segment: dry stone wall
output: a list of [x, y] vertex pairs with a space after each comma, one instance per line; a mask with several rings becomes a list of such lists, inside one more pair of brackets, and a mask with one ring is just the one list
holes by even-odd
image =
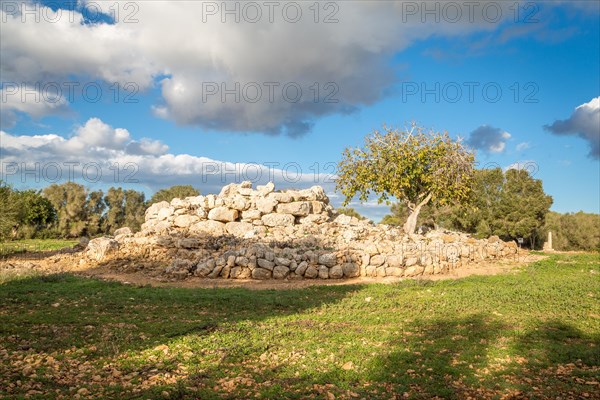
[[322, 188], [317, 186], [302, 190], [276, 191], [272, 183], [253, 189], [250, 182], [226, 185], [218, 195], [191, 197], [153, 204], [147, 209], [141, 231], [134, 234], [127, 227], [117, 230], [114, 236], [91, 240], [87, 247], [86, 256], [90, 262], [103, 263], [177, 279], [189, 277], [243, 279], [334, 279], [363, 276], [376, 277], [415, 277], [423, 275], [444, 273], [464, 265], [496, 258], [513, 257], [518, 253], [515, 243], [506, 243], [496, 237], [480, 240], [456, 232], [432, 231], [424, 235], [407, 236], [398, 229], [343, 215], [336, 214]]

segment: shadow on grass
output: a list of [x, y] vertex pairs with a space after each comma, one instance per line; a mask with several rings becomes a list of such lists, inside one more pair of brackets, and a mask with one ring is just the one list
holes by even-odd
[[[418, 319], [410, 330], [386, 339], [384, 345], [373, 349], [373, 355], [347, 370], [334, 362], [325, 372], [313, 371], [293, 376], [281, 366], [260, 369], [257, 373], [255, 360], [249, 357], [222, 363], [174, 384], [141, 392], [141, 397], [160, 398], [164, 390], [169, 392], [168, 398], [190, 399], [245, 398], [344, 398], [393, 399], [408, 398], [431, 399], [500, 398], [512, 399], [568, 397], [574, 393], [587, 398], [598, 398], [594, 391], [597, 385], [599, 358], [597, 350], [600, 343], [597, 337], [589, 337], [567, 324], [555, 322], [544, 323], [514, 338], [512, 327], [482, 314], [477, 314], [462, 318], [450, 318], [432, 321]], [[238, 377], [252, 377], [252, 383], [245, 386], [237, 381]]]
[[578, 361], [583, 364], [600, 366], [600, 332], [593, 337], [589, 337], [576, 328], [563, 321], [551, 320], [540, 324], [519, 338], [514, 348], [518, 353], [525, 355], [531, 360], [535, 362], [537, 359], [540, 363], [561, 364], [571, 363]]
[[[159, 368], [164, 374], [176, 367], [164, 365], [151, 356], [147, 359], [147, 352], [162, 355], [162, 350], [152, 351], [155, 347], [182, 341], [202, 341], [214, 334], [227, 343], [209, 344], [195, 355], [202, 361], [208, 359], [217, 365], [224, 365], [225, 358], [236, 359], [268, 350], [269, 344], [260, 338], [252, 338], [245, 334], [268, 320], [282, 318], [337, 302], [358, 288], [354, 286], [320, 287], [284, 291], [264, 290], [260, 291], [237, 288], [219, 289], [194, 289], [134, 287], [116, 283], [78, 277], [68, 274], [57, 274], [15, 280], [0, 286], [0, 352], [7, 350], [12, 362], [36, 354], [44, 358], [50, 355], [58, 359], [70, 354], [76, 354], [87, 362], [103, 364], [122, 358], [144, 354], [139, 362], [119, 368], [144, 373]], [[4, 375], [4, 382], [33, 382], [20, 369], [0, 364], [0, 375]], [[68, 391], [71, 386], [79, 385], [74, 372], [70, 383], [44, 380], [44, 390]], [[123, 398], [118, 385], [115, 393], [104, 393], [105, 398]], [[205, 372], [212, 378], [222, 376], [224, 371], [217, 369]], [[161, 398], [154, 388], [147, 392], [151, 398]], [[112, 383], [110, 376], [104, 384]]]
[[373, 382], [382, 382], [387, 383], [380, 388], [386, 390], [379, 395], [391, 394], [402, 398], [404, 393], [429, 398], [437, 396], [444, 398], [464, 398], [468, 393], [468, 388], [476, 384], [475, 370], [486, 367], [488, 347], [496, 341], [499, 334], [505, 328], [501, 323], [479, 314], [466, 317], [417, 322], [413, 333], [408, 337], [399, 336], [387, 341], [390, 351], [388, 355], [374, 358], [367, 372], [367, 379]]
[[512, 327], [487, 316], [477, 314], [467, 318], [447, 319], [416, 325], [414, 339], [399, 337], [387, 342], [391, 352], [385, 357], [375, 357], [366, 373], [366, 379], [372, 382], [385, 383], [370, 394], [377, 398], [400, 398], [407, 396], [414, 398], [440, 398], [449, 399], [482, 398], [554, 398], [571, 395], [575, 393], [586, 398], [600, 398], [600, 392], [596, 391], [600, 374], [600, 335], [587, 335], [563, 321], [549, 321], [540, 323], [522, 333], [515, 332]]
[[[201, 399], [222, 398], [330, 398], [329, 393], [338, 398], [436, 398], [563, 398], [583, 396], [597, 398], [600, 339], [598, 335], [584, 333], [576, 327], [578, 323], [596, 323], [592, 318], [574, 321], [528, 319], [528, 324], [512, 323], [510, 316], [481, 311], [475, 304], [456, 315], [426, 315], [427, 308], [402, 309], [403, 304], [390, 301], [381, 303], [410, 315], [410, 321], [394, 318], [394, 310], [378, 307], [375, 295], [393, 297], [400, 290], [409, 289], [409, 283], [392, 286], [319, 286], [298, 290], [186, 289], [135, 287], [62, 274], [18, 280], [0, 286], [0, 349], [9, 349], [11, 363], [19, 357], [40, 353], [59, 353], [58, 357], [77, 358], [65, 353], [76, 348], [103, 378], [97, 384], [80, 377], [68, 383], [43, 380], [45, 394], [55, 390], [72, 397], [71, 387], [87, 387], [94, 395], [111, 382], [117, 386], [98, 395], [103, 398]], [[32, 380], [17, 369], [0, 363], [0, 373], [10, 382]], [[139, 374], [131, 379], [135, 392], [119, 378], [112, 378], [113, 367], [125, 374]], [[166, 380], [147, 385], [154, 375]], [[556, 270], [548, 267], [539, 269], [554, 274]], [[373, 302], [365, 303], [365, 296], [374, 296]], [[179, 370], [182, 363], [188, 367], [187, 372]], [[349, 359], [354, 364], [344, 368]]]
[[[8, 341], [18, 348], [49, 352], [57, 351], [104, 342], [115, 351], [104, 349], [107, 353], [141, 349], [164, 342], [164, 340], [194, 333], [202, 334], [220, 329], [225, 323], [229, 326], [240, 321], [258, 322], [265, 319], [291, 315], [339, 301], [349, 293], [358, 290], [356, 286], [315, 287], [299, 290], [251, 290], [240, 288], [200, 289], [136, 287], [117, 283], [77, 277], [69, 274], [56, 274], [21, 279], [0, 285], [0, 336], [12, 338]], [[110, 337], [119, 337], [120, 349], [115, 349], [116, 343], [111, 343]]]

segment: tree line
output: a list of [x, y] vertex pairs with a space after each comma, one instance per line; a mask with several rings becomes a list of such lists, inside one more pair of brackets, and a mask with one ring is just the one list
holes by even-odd
[[[545, 194], [540, 181], [535, 179], [525, 170], [509, 170], [504, 173], [501, 169], [475, 170], [474, 187], [469, 200], [461, 205], [445, 206], [425, 205], [418, 216], [418, 226], [421, 230], [436, 229], [445, 229], [469, 233], [478, 238], [483, 238], [496, 235], [507, 241], [523, 238], [525, 246], [540, 249], [547, 238], [548, 232], [552, 232], [554, 250], [566, 251], [600, 251], [600, 214], [579, 212], [563, 214], [548, 210], [552, 202], [551, 197]], [[390, 213], [383, 217], [380, 223], [393, 226], [402, 227], [408, 217], [409, 211], [403, 201], [391, 204]], [[354, 208], [339, 208], [336, 212], [364, 219]]]
[[562, 214], [550, 211], [546, 218], [546, 231], [551, 231], [553, 236], [553, 248], [557, 250], [571, 250], [600, 251], [600, 214], [586, 213], [582, 212]]
[[83, 236], [92, 237], [112, 233], [118, 228], [127, 226], [135, 231], [140, 229], [146, 208], [152, 203], [171, 200], [176, 197], [196, 196], [201, 193], [190, 185], [177, 185], [157, 191], [147, 202], [143, 192], [127, 189], [111, 187], [105, 193], [101, 190], [92, 191], [80, 184], [73, 182], [68, 182], [61, 184], [53, 184], [41, 190], [17, 190], [0, 182], [0, 239], [55, 238], [75, 238]]
[[[449, 229], [469, 233], [476, 237], [481, 238], [497, 235], [504, 240], [515, 240], [522, 237], [526, 246], [536, 248], [542, 245], [547, 232], [546, 217], [552, 204], [552, 197], [544, 192], [541, 180], [535, 179], [526, 170], [510, 169], [506, 171], [498, 168], [475, 170], [470, 196], [462, 204], [440, 205], [434, 203], [426, 205], [419, 216], [419, 225], [428, 227]], [[391, 213], [383, 218], [382, 223], [393, 225], [397, 225], [405, 218], [406, 210], [402, 203], [392, 205]]]
[[[468, 201], [464, 204], [443, 207], [432, 205], [425, 206], [419, 217], [419, 226], [426, 228], [442, 228], [469, 233], [478, 238], [484, 238], [495, 234], [506, 241], [523, 238], [525, 246], [536, 249], [541, 249], [550, 231], [552, 233], [554, 250], [567, 251], [575, 250], [588, 251], [600, 251], [600, 214], [579, 212], [562, 214], [549, 210], [553, 199], [543, 192], [542, 181], [534, 179], [526, 170], [509, 170], [505, 172], [499, 169], [475, 170], [475, 186]], [[408, 211], [402, 203], [394, 203], [391, 208], [391, 212], [382, 219], [381, 223], [400, 227], [406, 218]]]
[[[461, 139], [453, 139], [445, 132], [427, 131], [413, 124], [409, 129], [401, 130], [385, 127], [366, 136], [364, 146], [356, 148], [346, 148], [338, 165], [337, 190], [344, 194], [344, 207], [356, 196], [362, 202], [374, 197], [380, 202], [398, 201], [381, 223], [400, 226], [406, 234], [411, 235], [423, 228], [442, 228], [469, 233], [477, 237], [487, 237], [496, 235], [506, 241], [522, 239], [526, 247], [541, 248], [548, 232], [552, 231], [555, 239], [553, 245], [556, 250], [600, 250], [600, 215], [579, 213], [560, 215], [549, 211], [553, 198], [544, 192], [541, 180], [535, 179], [525, 169], [475, 169], [475, 158], [474, 151], [462, 143]], [[347, 208], [344, 213], [352, 213]]]

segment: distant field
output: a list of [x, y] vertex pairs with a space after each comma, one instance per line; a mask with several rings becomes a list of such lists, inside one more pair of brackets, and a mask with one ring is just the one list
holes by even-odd
[[5, 242], [0, 242], [0, 259], [9, 256], [21, 253], [30, 252], [39, 252], [57, 250], [67, 247], [71, 247], [79, 242], [75, 240], [49, 239], [29, 239], [27, 240], [21, 240]]
[[600, 260], [598, 254], [553, 255], [514, 274], [443, 281], [407, 281], [389, 285], [317, 286], [298, 290], [188, 289], [136, 287], [63, 274], [15, 279], [0, 285], [0, 398], [97, 398], [174, 399], [269, 398], [323, 399], [478, 398], [600, 398]]

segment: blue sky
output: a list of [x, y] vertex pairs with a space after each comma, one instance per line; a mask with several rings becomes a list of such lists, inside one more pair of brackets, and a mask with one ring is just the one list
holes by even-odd
[[[465, 2], [427, 2], [432, 14], [421, 8], [423, 2], [363, 1], [322, 2], [317, 16], [311, 2], [280, 2], [270, 22], [267, 9], [258, 1], [253, 10], [236, 1], [227, 3], [239, 16], [224, 14], [219, 2], [121, 2], [107, 3], [87, 1], [49, 8], [43, 3], [28, 4], [29, 15], [3, 1], [1, 30], [2, 134], [0, 141], [3, 179], [19, 188], [39, 187], [66, 178], [71, 167], [74, 178], [92, 188], [123, 186], [145, 191], [147, 195], [170, 184], [192, 184], [205, 193], [216, 191], [222, 184], [247, 178], [263, 184], [271, 171], [278, 187], [303, 187], [322, 183], [336, 205], [341, 200], [333, 191], [334, 166], [346, 146], [361, 146], [364, 136], [386, 124], [402, 128], [413, 122], [460, 137], [476, 149], [479, 166], [522, 167], [544, 181], [544, 190], [554, 198], [553, 210], [561, 212], [600, 212], [599, 132], [600, 128], [600, 14], [598, 2], [476, 2], [471, 16]], [[376, 221], [387, 212], [387, 207], [371, 202], [355, 207]], [[90, 10], [101, 9], [107, 14], [96, 19]], [[297, 86], [303, 90], [297, 102], [292, 102]], [[233, 91], [222, 99], [221, 84]], [[257, 86], [263, 91], [259, 99], [252, 95]], [[252, 23], [256, 8], [264, 15]], [[268, 99], [269, 84], [273, 85], [273, 99]], [[326, 15], [338, 22], [324, 23]], [[303, 16], [294, 21], [296, 8]]]

